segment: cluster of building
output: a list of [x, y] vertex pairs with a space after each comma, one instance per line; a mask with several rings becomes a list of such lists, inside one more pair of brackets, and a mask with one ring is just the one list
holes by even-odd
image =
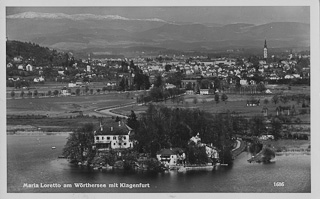
[[[124, 122], [120, 121], [117, 123], [109, 124], [108, 126], [104, 126], [100, 124], [100, 127], [94, 133], [94, 148], [99, 152], [103, 152], [101, 151], [107, 152], [111, 150], [117, 151], [121, 153], [121, 150], [126, 149], [132, 149], [135, 141], [132, 138], [133, 130], [127, 125]], [[164, 165], [169, 167], [174, 166], [180, 164], [185, 164], [186, 155], [183, 149], [179, 148], [171, 148], [169, 149], [162, 149], [158, 151], [156, 156], [158, 160]], [[199, 147], [205, 147], [208, 158], [212, 159], [216, 161], [219, 159], [219, 154], [217, 149], [211, 145], [207, 145], [201, 142], [199, 135], [199, 134], [190, 138], [190, 142], [192, 142]]]
[[[178, 56], [174, 56], [164, 59], [146, 58], [141, 57], [132, 59], [135, 65], [141, 69], [143, 73], [149, 76], [151, 84], [156, 76], [160, 75], [165, 78], [173, 73], [180, 72], [188, 79], [197, 77], [208, 78], [213, 78], [217, 77], [221, 79], [238, 77], [242, 80], [239, 84], [244, 85], [251, 83], [247, 80], [258, 74], [266, 80], [293, 79], [301, 79], [310, 77], [310, 66], [306, 66], [302, 68], [297, 69], [298, 60], [302, 58], [306, 59], [310, 59], [310, 55], [296, 54], [290, 53], [287, 58], [280, 61], [274, 61], [274, 55], [268, 57], [268, 50], [266, 40], [265, 42], [263, 52], [263, 57], [258, 60], [258, 64], [247, 58], [210, 58], [202, 56], [190, 57]], [[124, 73], [122, 62], [129, 63], [127, 58], [117, 59], [113, 58], [103, 59], [92, 59], [89, 55], [88, 59], [84, 59], [81, 64], [75, 63], [71, 66], [72, 69], [80, 72], [72, 75], [77, 79], [82, 79], [86, 78], [90, 79], [98, 77], [101, 78], [118, 79], [118, 81], [124, 76], [131, 77], [127, 79], [132, 79], [134, 75], [128, 64], [126, 67]], [[17, 56], [11, 62], [7, 63], [7, 69], [17, 65], [18, 70], [33, 72], [39, 76], [43, 76], [43, 71], [47, 66], [32, 66], [31, 64], [23, 65], [21, 56]], [[54, 66], [51, 68], [56, 71], [58, 75], [56, 79], [60, 76], [62, 79], [69, 75], [67, 71], [70, 71], [70, 67]], [[42, 81], [38, 79], [34, 82]]]

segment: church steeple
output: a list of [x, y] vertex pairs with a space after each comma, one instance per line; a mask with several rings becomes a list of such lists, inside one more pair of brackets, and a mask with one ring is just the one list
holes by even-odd
[[264, 48], [264, 59], [267, 59], [268, 55], [267, 57], [267, 44], [265, 39]]
[[267, 44], [265, 39], [264, 48], [267, 48]]

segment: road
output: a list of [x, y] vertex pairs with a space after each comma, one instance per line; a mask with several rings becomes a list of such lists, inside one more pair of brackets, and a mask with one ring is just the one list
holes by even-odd
[[117, 109], [131, 106], [137, 103], [134, 103], [136, 102], [124, 105], [120, 105], [115, 107], [111, 107], [101, 108], [94, 110], [96, 112], [104, 115], [108, 115], [118, 117], [116, 116], [120, 117], [123, 117], [127, 119], [128, 117], [124, 115], [119, 114], [111, 112], [112, 110], [116, 110]]

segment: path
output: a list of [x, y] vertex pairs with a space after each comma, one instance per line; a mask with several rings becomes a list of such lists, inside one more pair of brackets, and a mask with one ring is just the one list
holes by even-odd
[[233, 149], [231, 151], [233, 159], [235, 159], [236, 155], [237, 156], [244, 151], [246, 147], [246, 143], [244, 141], [240, 140], [237, 139], [237, 146]]
[[117, 116], [120, 117], [125, 117], [127, 119], [128, 117], [126, 115], [118, 114], [110, 111], [115, 110], [121, 108], [128, 107], [136, 104], [136, 102], [132, 102], [134, 103], [124, 104], [126, 105], [121, 105], [110, 107], [95, 109], [94, 111], [101, 114], [106, 115], [114, 116], [117, 117]]

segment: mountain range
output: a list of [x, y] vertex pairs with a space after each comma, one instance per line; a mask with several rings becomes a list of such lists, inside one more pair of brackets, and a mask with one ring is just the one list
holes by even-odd
[[269, 48], [308, 48], [310, 45], [310, 25], [305, 23], [293, 22], [275, 22], [259, 25], [243, 23], [229, 24], [224, 25], [222, 24], [211, 23], [204, 24], [171, 22], [156, 18], [148, 19], [132, 19], [116, 15], [104, 15], [82, 14], [71, 15], [60, 13], [44, 13], [26, 12], [7, 16], [6, 22], [7, 34], [8, 39], [13, 40], [28, 41], [59, 50], [90, 52], [103, 52], [107, 54], [111, 54], [132, 51], [142, 51], [150, 49], [162, 49], [181, 51], [194, 51], [209, 52], [217, 50], [222, 50], [240, 48], [262, 48], [266, 38]]

